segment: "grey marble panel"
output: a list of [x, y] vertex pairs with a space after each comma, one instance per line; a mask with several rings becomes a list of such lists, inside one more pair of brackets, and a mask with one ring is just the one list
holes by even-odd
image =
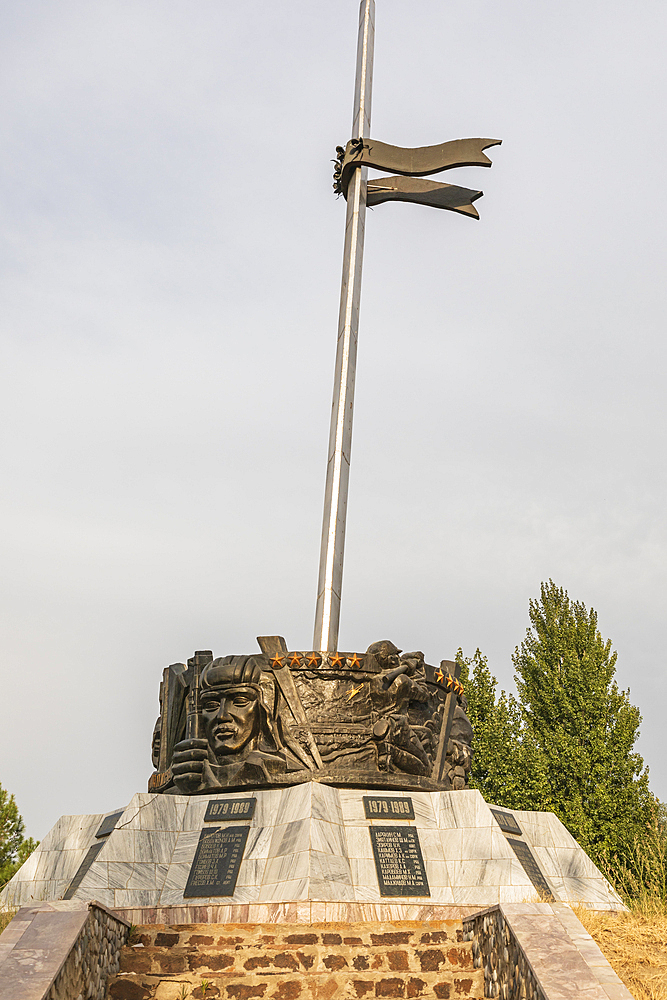
[[601, 878], [572, 878], [564, 877], [563, 882], [563, 900], [569, 902], [585, 901], [589, 903], [602, 902], [609, 903], [613, 901], [620, 901], [618, 896], [609, 889], [605, 881]]
[[48, 853], [38, 848], [28, 858], [17, 872], [18, 880], [23, 881], [28, 881], [35, 878], [38, 865], [43, 854]]
[[428, 859], [436, 861], [444, 861], [444, 855], [442, 841], [442, 832], [436, 829], [425, 829], [421, 828], [417, 830], [422, 853], [424, 859]]
[[250, 826], [267, 827], [271, 827], [275, 825], [277, 821], [277, 817], [283, 792], [281, 789], [270, 789], [256, 792], [257, 802]]
[[346, 856], [347, 848], [343, 829], [340, 825], [312, 818], [310, 825], [310, 847], [315, 850], [339, 856]]
[[362, 859], [350, 859], [350, 865], [352, 877], [352, 881], [355, 886], [359, 886], [364, 885], [378, 887], [378, 882], [375, 864], [373, 859], [364, 858]]
[[[154, 890], [161, 889], [164, 882], [164, 874], [167, 866], [160, 866], [160, 877], [158, 877], [158, 868], [155, 864], [135, 862], [125, 887], [127, 889], [143, 889]], [[164, 867], [164, 873], [161, 869]]]
[[135, 839], [136, 833], [132, 830], [122, 830], [117, 829], [110, 834], [99, 855], [97, 860], [104, 861], [131, 862], [135, 860]]
[[[500, 886], [496, 885], [480, 886], [463, 886], [457, 885], [453, 887], [453, 904], [460, 905], [491, 906], [500, 901]], [[510, 894], [514, 893], [517, 887], [508, 886], [503, 888], [502, 892]]]
[[28, 882], [18, 882], [15, 887], [10, 884], [8, 888], [7, 897], [3, 902], [9, 906], [15, 906], [26, 905], [31, 902], [36, 901], [40, 901], [48, 898], [49, 880], [35, 880]]
[[210, 800], [209, 797], [193, 796], [188, 800], [180, 831], [188, 831], [201, 830], [204, 825], [204, 818], [207, 806]]
[[[40, 851], [37, 855], [36, 867], [34, 874], [34, 880], [42, 880], [49, 879], [60, 852], [56, 851]], [[24, 881], [22, 873], [19, 870], [20, 881]], [[81, 852], [81, 858], [83, 858], [85, 852]]]
[[345, 823], [341, 806], [339, 789], [326, 785], [314, 783], [312, 794], [312, 818], [316, 820], [322, 820], [333, 824], [342, 825]]
[[354, 899], [356, 903], [376, 903], [387, 902], [380, 894], [376, 879], [375, 886], [370, 883], [359, 884], [355, 882], [354, 887]]
[[556, 849], [552, 847], [539, 847], [533, 846], [531, 849], [533, 854], [537, 859], [545, 874], [550, 877], [562, 877], [562, 873], [556, 853]]
[[179, 834], [171, 859], [171, 864], [180, 863], [187, 863], [189, 866], [192, 862], [199, 839], [200, 830], [186, 831]]
[[339, 791], [339, 798], [341, 809], [344, 819], [344, 825], [348, 828], [352, 826], [368, 826], [369, 822], [365, 816], [363, 804], [363, 798], [364, 792], [360, 790], [341, 788]]
[[80, 849], [85, 852], [93, 841], [95, 833], [103, 818], [103, 814], [88, 816], [76, 816], [62, 817], [57, 825], [59, 828], [57, 833], [53, 838], [49, 835], [41, 845], [42, 850], [75, 850]]
[[237, 882], [237, 886], [242, 885], [246, 886], [251, 885], [261, 885], [263, 880], [267, 862], [265, 858], [246, 859], [244, 855], [244, 859], [241, 863], [239, 870]]
[[134, 862], [108, 862], [108, 887], [111, 889], [127, 888], [127, 884], [134, 868]]
[[491, 858], [498, 859], [508, 859], [515, 860], [514, 852], [508, 843], [505, 836], [499, 829], [491, 829]]
[[582, 849], [575, 839], [556, 816], [552, 813], [539, 813], [533, 814], [540, 819], [545, 817], [545, 823], [550, 830], [554, 846], [558, 848], [575, 848]]
[[412, 800], [415, 816], [414, 825], [422, 829], [436, 829], [438, 825], [431, 793], [398, 793], [391, 793], [392, 795], [401, 796]]
[[308, 878], [303, 877], [283, 882], [278, 885], [274, 883], [262, 886], [259, 894], [257, 898], [257, 902], [273, 901], [286, 902], [294, 900], [308, 899]]
[[503, 903], [537, 903], [539, 900], [539, 896], [534, 886], [531, 884], [525, 885], [499, 886], [499, 901]]
[[69, 816], [61, 816], [42, 840], [39, 849], [43, 851], [64, 849], [66, 839], [71, 830], [72, 823], [76, 820], [81, 819], [81, 817]]
[[260, 883], [254, 884], [237, 884], [233, 897], [231, 899], [221, 897], [217, 897], [215, 901], [217, 904], [224, 903], [228, 901], [235, 904], [258, 902], [262, 887]]
[[174, 890], [178, 889], [182, 894], [185, 888], [191, 865], [183, 863], [172, 863], [168, 868], [164, 884], [164, 891], [169, 890]]
[[316, 878], [311, 876], [309, 883], [309, 891], [308, 898], [314, 901], [355, 901], [355, 891], [351, 884], [346, 884], [339, 882], [333, 882], [329, 880]]
[[264, 869], [263, 884], [291, 881], [297, 879], [306, 879], [309, 873], [309, 851], [303, 851], [298, 853], [269, 858]]
[[151, 890], [141, 889], [130, 890], [126, 889], [113, 890], [114, 903], [110, 904], [105, 904], [117, 907], [145, 907], [155, 906], [158, 904], [160, 893], [155, 889]]
[[[183, 888], [177, 889], [170, 889], [166, 888], [161, 891], [158, 905], [162, 907], [183, 905], [192, 901], [183, 897]], [[197, 905], [206, 905], [206, 900], [197, 899]], [[212, 902], [220, 902], [218, 900]]]
[[275, 857], [307, 850], [310, 845], [310, 819], [302, 819], [275, 827], [269, 851], [271, 857]]
[[521, 886], [525, 889], [528, 888], [531, 892], [534, 888], [531, 880], [525, 870], [516, 857], [510, 861], [511, 866], [510, 870], [511, 876], [511, 884], [517, 886]]
[[81, 850], [65, 850], [61, 852], [50, 851], [45, 852], [40, 859], [35, 875], [36, 879], [72, 879], [87, 851]]
[[369, 859], [373, 857], [372, 846], [367, 823], [366, 825], [352, 826], [345, 828], [345, 836], [347, 843], [347, 855], [351, 858], [367, 858]]
[[104, 813], [91, 816], [73, 817], [80, 822], [73, 824], [64, 846], [67, 849], [77, 850], [80, 849], [85, 852], [91, 844], [95, 842], [95, 835], [104, 817]]
[[468, 859], [460, 862], [452, 861], [448, 864], [452, 886], [456, 888], [477, 886], [481, 887], [507, 885], [511, 885], [511, 870], [512, 862], [508, 860], [472, 860]]
[[454, 900], [453, 893], [453, 889], [449, 886], [433, 885], [429, 883], [430, 891], [430, 895], [428, 898], [422, 897], [417, 897], [426, 905], [452, 905]]
[[82, 879], [77, 891], [85, 894], [90, 890], [100, 888], [107, 889], [109, 885], [108, 865], [106, 862], [94, 861]]
[[274, 821], [275, 826], [287, 824], [291, 822], [310, 818], [311, 808], [311, 792], [312, 784], [308, 782], [285, 789], [282, 793], [278, 809]]
[[88, 897], [84, 892], [80, 897], [77, 893], [82, 892], [81, 887], [80, 888], [75, 895], [75, 898], [80, 898], [84, 899], [93, 898], [98, 902], [111, 909], [114, 907], [114, 891], [110, 889], [100, 888], [96, 888], [92, 894]]
[[71, 879], [56, 879], [54, 882], [54, 893], [51, 899], [57, 900], [61, 900], [70, 883]]
[[513, 814], [517, 820], [522, 831], [523, 836], [534, 846], [538, 846], [552, 848], [554, 843], [551, 826], [548, 820], [548, 813], [540, 812], [513, 811]]
[[443, 861], [431, 860], [424, 858], [424, 862], [427, 876], [427, 880], [432, 893], [435, 887], [450, 887], [450, 877], [447, 864]]
[[350, 885], [352, 881], [349, 859], [313, 850], [310, 854], [310, 878], [322, 881], [327, 881]]
[[263, 859], [269, 856], [271, 841], [273, 834], [273, 827], [255, 827], [251, 826], [249, 832], [243, 857], [247, 860], [252, 858]]
[[[151, 830], [152, 831], [136, 831], [135, 836], [135, 862], [170, 863], [179, 834], [175, 832]], [[111, 839], [115, 836], [112, 832]]]
[[188, 797], [157, 794], [148, 802], [144, 805], [138, 816], [139, 828], [145, 831], [153, 830], [158, 831], [180, 831], [182, 827], [185, 813], [189, 803]]
[[574, 848], [553, 848], [557, 863], [563, 876], [577, 878], [585, 877], [592, 878], [601, 878], [601, 873], [585, 852], [578, 846]]
[[460, 861], [463, 857], [463, 843], [464, 831], [455, 829], [440, 829], [440, 837], [444, 859], [448, 861]]
[[492, 831], [491, 827], [477, 829], [467, 829], [463, 831], [462, 850], [462, 859], [481, 860], [492, 859]]
[[145, 807], [153, 800], [155, 794], [143, 793], [135, 793], [131, 801], [123, 812], [123, 814], [116, 825], [116, 829], [127, 829], [132, 830], [140, 828], [140, 814]]
[[496, 825], [491, 812], [478, 790], [460, 790], [458, 791], [435, 793], [440, 795], [441, 803], [448, 798], [456, 820], [456, 827], [464, 829], [490, 827], [495, 827]]

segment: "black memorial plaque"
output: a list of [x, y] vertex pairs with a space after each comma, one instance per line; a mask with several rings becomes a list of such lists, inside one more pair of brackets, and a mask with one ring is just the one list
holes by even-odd
[[209, 801], [204, 818], [204, 822], [223, 821], [233, 821], [248, 820], [253, 817], [257, 799], [253, 797], [251, 798], [242, 798], [222, 799]]
[[512, 814], [496, 809], [490, 809], [493, 815], [502, 830], [507, 833], [511, 833], [520, 836], [522, 832], [520, 827], [516, 819]]
[[208, 897], [233, 895], [250, 827], [215, 827], [202, 830], [184, 893], [184, 897]]
[[381, 819], [379, 818], [414, 820], [415, 816], [412, 799], [408, 797], [364, 796], [363, 801], [366, 819]]
[[102, 838], [92, 845], [88, 850], [67, 889], [62, 898], [65, 900], [71, 900], [75, 892], [79, 887], [84, 877], [87, 873], [98, 855], [107, 842]]
[[530, 849], [524, 841], [517, 840], [513, 838], [507, 837], [507, 840], [538, 893], [542, 901], [549, 902], [556, 900]]
[[430, 896], [430, 892], [419, 841], [417, 830], [410, 827], [382, 826], [369, 827], [379, 887], [381, 896], [390, 897], [411, 897]]

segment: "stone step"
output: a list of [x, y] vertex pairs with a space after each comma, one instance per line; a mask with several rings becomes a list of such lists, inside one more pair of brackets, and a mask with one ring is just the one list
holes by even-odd
[[473, 968], [471, 945], [462, 941], [461, 921], [302, 925], [144, 925], [135, 929], [132, 943], [122, 951], [120, 973], [109, 982], [107, 1000], [217, 1000], [374, 1000], [380, 998], [403, 1000], [460, 1000], [483, 997], [483, 972]]

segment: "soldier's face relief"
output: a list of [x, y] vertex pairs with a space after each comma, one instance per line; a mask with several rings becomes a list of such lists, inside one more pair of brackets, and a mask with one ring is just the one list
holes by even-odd
[[239, 754], [257, 734], [259, 730], [259, 706], [256, 692], [245, 686], [225, 686], [202, 691], [201, 704], [204, 734], [215, 756]]

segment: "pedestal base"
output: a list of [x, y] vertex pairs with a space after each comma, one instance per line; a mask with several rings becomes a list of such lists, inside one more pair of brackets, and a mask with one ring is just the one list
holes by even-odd
[[[379, 793], [310, 783], [283, 789], [189, 797], [137, 793], [108, 833], [104, 815], [63, 817], [0, 894], [0, 908], [15, 907], [39, 900], [65, 898], [97, 901], [126, 915], [134, 922], [213, 922], [413, 920], [447, 919], [448, 907], [477, 907], [547, 898], [602, 909], [622, 909], [622, 901], [554, 814], [501, 810], [488, 806], [478, 791], [392, 793], [393, 798], [405, 803], [406, 808], [367, 819], [363, 799]], [[189, 898], [184, 894], [202, 829], [248, 828], [233, 895]], [[429, 895], [403, 895], [406, 886], [383, 896], [369, 828], [415, 829], [422, 855]], [[221, 817], [205, 823], [208, 802], [257, 799], [252, 818], [232, 822]], [[414, 819], [400, 818], [414, 812]]]

